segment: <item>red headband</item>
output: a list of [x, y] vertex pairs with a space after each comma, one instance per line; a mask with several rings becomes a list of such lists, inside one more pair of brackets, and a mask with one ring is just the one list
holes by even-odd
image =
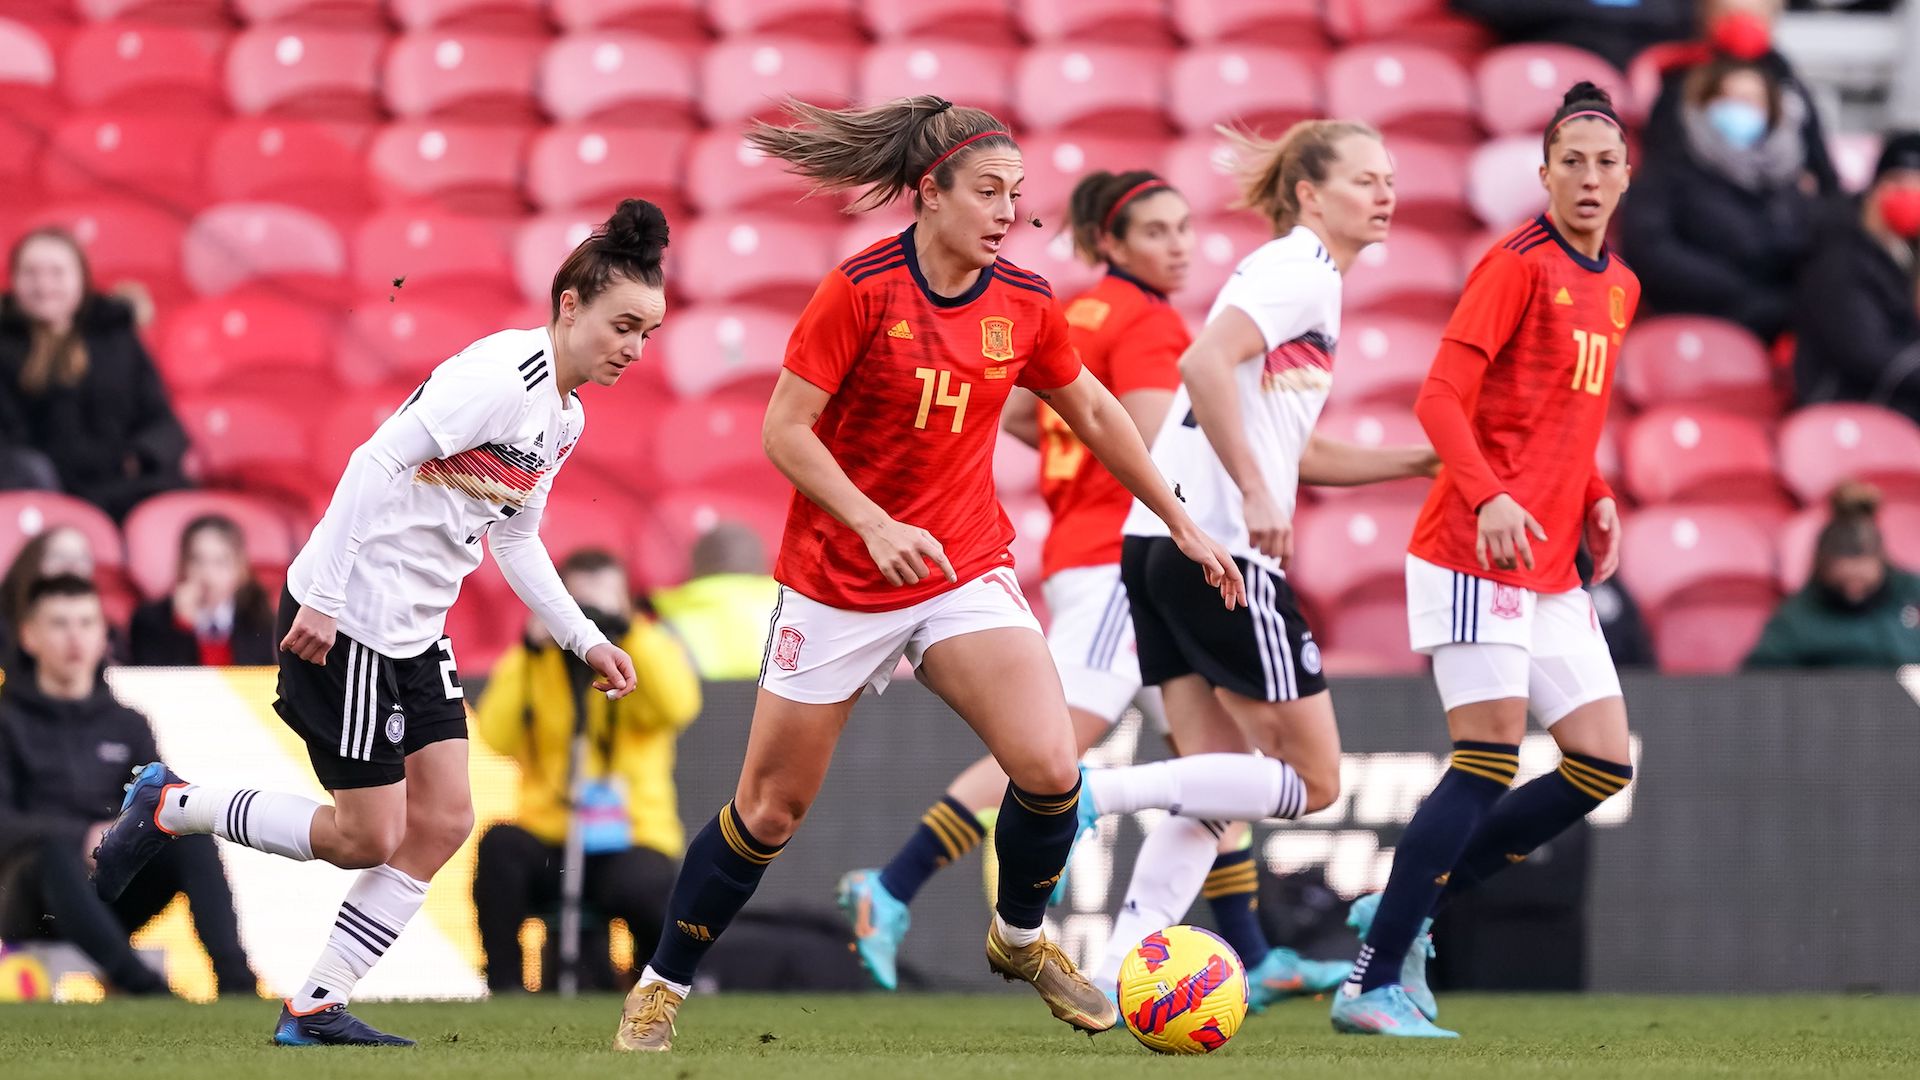
[[1595, 110], [1585, 110], [1572, 113], [1563, 118], [1551, 128], [1547, 134], [1546, 142], [1550, 144], [1560, 128], [1570, 121], [1581, 118], [1599, 118], [1606, 121], [1618, 130], [1623, 130], [1618, 120], [1607, 113]]
[[932, 162], [923, 173], [920, 179], [924, 180], [934, 172], [941, 164], [965, 147], [974, 142], [994, 136], [1011, 137], [1007, 131], [996, 129], [977, 134], [961, 141], [943, 153]]
[[1170, 188], [1169, 184], [1158, 178], [1152, 178], [1136, 185], [1122, 194], [1104, 218], [1101, 229], [1102, 232], [1111, 232], [1113, 224], [1121, 210], [1131, 201], [1150, 190]]

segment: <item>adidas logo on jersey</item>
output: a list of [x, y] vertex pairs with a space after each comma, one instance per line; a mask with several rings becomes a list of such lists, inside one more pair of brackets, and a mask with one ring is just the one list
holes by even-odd
[[891, 338], [910, 340], [914, 339], [912, 332], [907, 322], [903, 319], [895, 324], [887, 331], [887, 335]]
[[536, 433], [533, 445], [537, 448], [540, 448], [544, 446], [544, 432]]
[[1569, 290], [1563, 286], [1559, 290], [1555, 296], [1554, 301], [1555, 305], [1572, 305], [1573, 303]]

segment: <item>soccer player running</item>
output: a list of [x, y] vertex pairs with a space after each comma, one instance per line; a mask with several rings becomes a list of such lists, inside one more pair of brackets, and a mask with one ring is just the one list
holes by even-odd
[[[1551, 208], [1492, 247], [1471, 274], [1415, 408], [1445, 466], [1416, 524], [1406, 565], [1411, 645], [1430, 656], [1454, 746], [1450, 766], [1403, 833], [1384, 894], [1357, 901], [1351, 919], [1364, 940], [1353, 976], [1334, 999], [1330, 1020], [1338, 1032], [1457, 1038], [1433, 1023], [1438, 1010], [1424, 977], [1430, 915], [1447, 896], [1476, 885], [1563, 831], [1631, 781], [1628, 721], [1616, 670], [1574, 562], [1584, 533], [1599, 583], [1618, 566], [1620, 529], [1615, 500], [1594, 464], [1620, 346], [1638, 304], [1640, 284], [1605, 244], [1607, 226], [1628, 186], [1627, 148], [1620, 122], [1605, 92], [1584, 81], [1568, 92], [1544, 135], [1541, 174]], [[1529, 710], [1563, 751], [1559, 769], [1510, 792]]]
[[332, 806], [292, 794], [187, 783], [158, 761], [138, 770], [121, 809], [98, 848], [96, 885], [104, 898], [117, 897], [143, 864], [176, 835], [210, 833], [263, 852], [361, 870], [346, 893], [319, 961], [297, 993], [285, 1002], [273, 1037], [279, 1045], [411, 1045], [411, 1041], [375, 1030], [345, 1011], [355, 984], [385, 954], [420, 908], [433, 875], [467, 839], [473, 823], [463, 691], [444, 621], [464, 578], [481, 563], [483, 536], [508, 583], [558, 640], [597, 672], [596, 688], [618, 699], [636, 685], [631, 659], [600, 632], [567, 594], [537, 530], [559, 467], [574, 449], [584, 425], [581, 385], [613, 386], [664, 316], [662, 257], [669, 231], [659, 207], [631, 198], [570, 255], [553, 278], [550, 325], [491, 334], [442, 364], [350, 458], [327, 512], [292, 564], [280, 603], [278, 715], [304, 739], [315, 775], [332, 796]]
[[[1116, 396], [1144, 439], [1157, 431], [1179, 383], [1177, 361], [1192, 337], [1167, 297], [1185, 284], [1194, 242], [1190, 206], [1178, 191], [1151, 170], [1102, 171], [1083, 177], [1070, 194], [1068, 226], [1077, 255], [1108, 272], [1096, 285], [1064, 305], [1068, 336], [1086, 369]], [[1053, 518], [1043, 549], [1043, 591], [1052, 619], [1046, 638], [1065, 692], [1077, 750], [1082, 754], [1104, 737], [1142, 689], [1125, 592], [1119, 580], [1120, 528], [1134, 498], [1051, 407], [1023, 392], [1011, 396], [1004, 418], [1005, 429], [1041, 451], [1040, 488]], [[884, 868], [854, 870], [841, 879], [837, 897], [854, 928], [856, 953], [875, 983], [890, 991], [897, 987], [897, 953], [910, 924], [909, 906], [932, 875], [981, 845], [1004, 793], [1008, 778], [993, 757], [985, 756], [959, 774]]]
[[1243, 583], [1229, 556], [1194, 525], [1157, 472], [1126, 410], [1074, 354], [1066, 324], [1045, 280], [997, 257], [1015, 214], [1023, 171], [1019, 148], [1002, 123], [983, 111], [924, 95], [863, 109], [830, 110], [791, 102], [796, 126], [757, 125], [747, 138], [823, 189], [865, 188], [857, 208], [913, 196], [916, 224], [859, 252], [826, 276], [797, 325], [763, 424], [767, 455], [797, 487], [775, 573], [782, 584], [738, 791], [688, 846], [661, 940], [625, 1004], [615, 1045], [628, 1050], [669, 1050], [674, 1021], [701, 959], [745, 903], [816, 797], [840, 733], [863, 690], [883, 691], [900, 657], [976, 731], [1009, 779], [994, 830], [1001, 875], [986, 951], [993, 971], [1032, 984], [1058, 1018], [1086, 1031], [1105, 1030], [1117, 1021], [1116, 1009], [1041, 932], [1045, 907], [1075, 835], [1079, 781], [1075, 738], [1057, 671], [1014, 574], [1008, 546], [1014, 531], [993, 495], [991, 458], [1005, 397], [1018, 384], [1046, 400], [1115, 476], [1168, 523], [1168, 531], [1229, 609], [1243, 602]]
[[[1299, 611], [1287, 575], [1297, 483], [1350, 486], [1431, 474], [1435, 461], [1428, 447], [1362, 448], [1317, 435], [1312, 431], [1332, 388], [1345, 273], [1366, 247], [1386, 239], [1394, 207], [1393, 164], [1377, 132], [1362, 123], [1316, 119], [1296, 125], [1277, 141], [1222, 129], [1238, 145], [1241, 206], [1259, 211], [1272, 223], [1275, 238], [1244, 258], [1214, 302], [1203, 330], [1179, 362], [1183, 381], [1152, 448], [1155, 463], [1179, 488], [1198, 524], [1233, 553], [1247, 581], [1249, 609], [1219, 612], [1203, 602], [1198, 578], [1181, 565], [1164, 530], [1136, 506], [1125, 522], [1121, 574], [1132, 605], [1142, 679], [1160, 687], [1178, 759], [1124, 768], [1087, 770], [1082, 819], [1157, 807], [1175, 810], [1144, 841], [1096, 981], [1110, 983], [1128, 951], [1145, 935], [1181, 919], [1205, 883], [1251, 887], [1255, 872], [1250, 857], [1217, 877], [1216, 840], [1229, 822], [1298, 816], [1329, 806], [1340, 791], [1340, 742], [1314, 634]], [[1260, 1008], [1294, 994], [1323, 992], [1341, 984], [1349, 965], [1305, 959], [1288, 949], [1268, 949], [1250, 906], [1234, 943], [1249, 968], [1250, 1006]]]

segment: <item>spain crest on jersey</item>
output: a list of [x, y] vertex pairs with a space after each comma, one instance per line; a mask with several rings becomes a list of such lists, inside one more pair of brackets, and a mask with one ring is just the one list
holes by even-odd
[[1609, 289], [1609, 311], [1611, 319], [1617, 329], [1625, 329], [1627, 324], [1625, 291], [1622, 286], [1616, 285]]
[[1012, 360], [1015, 354], [1013, 344], [1013, 321], [1003, 316], [989, 316], [981, 319], [982, 339], [982, 354], [987, 360], [1002, 364]]

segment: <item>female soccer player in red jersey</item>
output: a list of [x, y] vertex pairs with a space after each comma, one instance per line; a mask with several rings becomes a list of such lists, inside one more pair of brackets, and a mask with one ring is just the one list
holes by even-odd
[[1059, 678], [1010, 565], [1012, 528], [993, 495], [991, 460], [1001, 409], [1012, 386], [1026, 386], [1058, 411], [1095, 456], [1156, 513], [1231, 609], [1244, 601], [1244, 584], [1229, 555], [1195, 526], [1158, 473], [1124, 408], [1075, 355], [1064, 319], [1044, 279], [999, 259], [1024, 175], [1017, 143], [991, 114], [924, 95], [865, 109], [829, 110], [793, 102], [796, 127], [757, 126], [749, 140], [825, 189], [865, 188], [859, 208], [913, 194], [916, 224], [850, 258], [826, 276], [795, 330], [764, 423], [767, 454], [797, 487], [774, 576], [781, 581], [746, 758], [736, 795], [689, 845], [661, 941], [626, 1003], [615, 1043], [624, 1050], [666, 1050], [697, 963], [746, 901], [817, 795], [839, 734], [863, 689], [882, 691], [901, 656], [975, 729], [1010, 779], [996, 825], [1001, 884], [986, 949], [992, 970], [1033, 985], [1057, 1017], [1087, 1031], [1105, 1030], [1118, 1020], [1113, 1006], [1040, 931], [1045, 905], [1077, 831], [1078, 757]]
[[[1628, 186], [1627, 146], [1608, 95], [1588, 82], [1571, 89], [1545, 133], [1542, 178], [1551, 208], [1495, 245], [1474, 268], [1415, 408], [1445, 466], [1415, 526], [1406, 571], [1412, 647], [1430, 655], [1454, 746], [1451, 765], [1403, 834], [1384, 894], [1357, 901], [1351, 921], [1364, 935], [1355, 973], [1333, 1001], [1332, 1025], [1341, 1032], [1453, 1038], [1432, 1022], [1438, 1010], [1424, 980], [1428, 917], [1446, 894], [1470, 887], [1537, 848], [1626, 786], [1632, 777], [1627, 714], [1605, 640], [1574, 563], [1583, 536], [1592, 552], [1595, 581], [1608, 579], [1618, 565], [1620, 532], [1615, 500], [1594, 464], [1619, 350], [1639, 301], [1639, 283], [1606, 245], [1606, 229]], [[1529, 711], [1553, 735], [1563, 754], [1560, 769], [1509, 792]]]

